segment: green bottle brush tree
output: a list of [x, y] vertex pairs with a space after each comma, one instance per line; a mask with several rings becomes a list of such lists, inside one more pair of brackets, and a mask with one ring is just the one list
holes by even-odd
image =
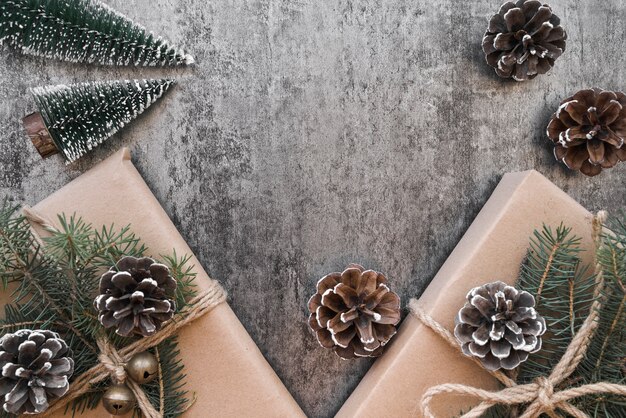
[[192, 56], [160, 37], [155, 35], [123, 15], [97, 0], [3, 0], [0, 4], [0, 43], [20, 50], [26, 54], [74, 62], [124, 66], [128, 65], [143, 66], [166, 66], [191, 64], [195, 61]]
[[173, 85], [174, 81], [169, 79], [159, 79], [157, 80], [125, 80], [105, 82], [94, 82], [66, 85], [38, 87], [31, 90], [39, 111], [26, 116], [23, 121], [26, 132], [43, 158], [60, 152], [68, 162], [73, 162], [98, 145], [129, 123], [156, 101]]

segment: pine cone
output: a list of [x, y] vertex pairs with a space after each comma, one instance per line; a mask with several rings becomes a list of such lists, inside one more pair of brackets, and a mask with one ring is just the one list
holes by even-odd
[[550, 121], [547, 128], [547, 135], [555, 145], [554, 153], [556, 158], [561, 161], [570, 169], [578, 170], [589, 176], [594, 176], [600, 173], [603, 168], [611, 168], [620, 161], [626, 161], [626, 149], [623, 145], [626, 137], [626, 95], [621, 92], [607, 91], [595, 88], [579, 91], [571, 97], [562, 101], [559, 108]]
[[147, 257], [139, 258], [128, 256], [123, 258], [112, 268], [101, 276], [99, 293], [94, 302], [94, 306], [99, 312], [99, 320], [105, 328], [117, 327], [116, 333], [123, 336], [130, 336], [134, 334], [145, 336], [150, 336], [160, 329], [162, 323], [172, 318], [176, 309], [173, 297], [177, 284], [170, 274], [169, 268]]
[[17, 415], [24, 414], [38, 414], [44, 412], [48, 407], [48, 402], [65, 394], [69, 388], [69, 377], [73, 374], [74, 364], [71, 351], [63, 339], [57, 333], [47, 330], [35, 330], [23, 329], [13, 333], [5, 334], [0, 340], [0, 369], [3, 373], [0, 377], [0, 394], [4, 399], [3, 407], [6, 412]]
[[535, 310], [535, 299], [530, 293], [516, 289], [499, 281], [474, 288], [467, 295], [467, 301], [464, 306], [459, 312], [456, 319], [455, 336], [461, 344], [465, 355], [477, 357], [487, 370], [497, 370], [501, 368], [509, 370], [513, 369], [528, 358], [529, 353], [537, 352], [541, 347], [541, 336], [546, 330], [545, 320]]
[[512, 78], [518, 81], [528, 80], [547, 72], [553, 67], [555, 61], [565, 50], [567, 36], [565, 31], [560, 25], [560, 19], [554, 14], [548, 5], [535, 0], [519, 0], [515, 3], [509, 2], [502, 5], [498, 13], [491, 18], [482, 43], [483, 50], [486, 56], [487, 63], [494, 68], [499, 76], [505, 78]]
[[396, 326], [400, 320], [400, 297], [387, 287], [387, 280], [383, 274], [353, 264], [341, 273], [337, 272], [324, 276], [317, 284], [317, 293], [310, 298], [308, 305], [310, 313], [309, 324], [312, 330], [316, 332], [319, 343], [324, 347], [334, 349], [335, 353], [345, 359], [360, 357], [375, 357], [382, 354], [383, 347], [396, 332]]

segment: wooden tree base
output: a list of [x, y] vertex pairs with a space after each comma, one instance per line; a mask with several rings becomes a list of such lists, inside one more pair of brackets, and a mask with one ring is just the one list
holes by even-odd
[[21, 119], [27, 134], [42, 158], [46, 158], [58, 153], [59, 151], [46, 126], [42, 116], [39, 112], [34, 112]]

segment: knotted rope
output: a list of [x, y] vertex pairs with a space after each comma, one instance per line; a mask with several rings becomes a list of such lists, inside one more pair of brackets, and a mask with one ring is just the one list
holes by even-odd
[[[479, 418], [491, 407], [497, 404], [514, 406], [528, 405], [519, 418], [536, 418], [543, 414], [553, 417], [559, 417], [558, 410], [564, 412], [575, 418], [590, 418], [584, 412], [572, 405], [570, 401], [578, 397], [595, 394], [612, 394], [626, 396], [626, 385], [603, 382], [583, 385], [578, 387], [555, 390], [561, 383], [572, 374], [584, 357], [598, 325], [598, 317], [602, 302], [600, 293], [604, 285], [601, 267], [596, 262], [596, 271], [594, 299], [588, 316], [570, 343], [566, 351], [548, 377], [538, 377], [534, 382], [520, 385], [500, 371], [491, 372], [506, 388], [495, 392], [461, 384], [443, 384], [432, 387], [425, 392], [421, 400], [421, 409], [426, 418], [435, 418], [430, 406], [433, 397], [443, 394], [452, 394], [472, 396], [481, 400], [480, 404], [464, 414], [461, 418]], [[409, 307], [414, 316], [457, 350], [461, 351], [461, 347], [454, 336], [419, 307], [417, 300], [411, 299]], [[594, 218], [593, 229], [593, 236], [596, 246], [600, 246], [600, 237], [606, 216], [606, 212], [601, 212]], [[475, 362], [479, 363], [478, 359], [472, 358]]]
[[160, 418], [163, 416], [162, 411], [157, 411], [150, 402], [147, 396], [139, 384], [132, 380], [127, 378], [125, 367], [127, 362], [109, 341], [104, 335], [97, 339], [97, 344], [100, 351], [98, 358], [100, 362], [104, 367], [111, 378], [111, 380], [118, 384], [126, 383], [127, 387], [133, 392], [137, 405], [145, 418]]
[[[46, 417], [63, 408], [74, 400], [91, 391], [91, 386], [109, 378], [117, 383], [125, 383], [134, 394], [139, 408], [145, 418], [163, 418], [163, 411], [157, 411], [152, 405], [140, 385], [128, 377], [124, 368], [125, 364], [135, 355], [157, 346], [165, 340], [176, 334], [180, 329], [208, 313], [214, 308], [226, 300], [226, 293], [217, 281], [211, 280], [207, 289], [191, 299], [183, 310], [177, 313], [173, 319], [164, 324], [160, 331], [153, 335], [139, 339], [124, 347], [116, 349], [104, 334], [97, 338], [97, 342], [99, 353], [98, 357], [99, 363], [94, 366], [73, 380], [67, 393], [61, 398], [52, 403], [48, 409], [39, 416]], [[32, 209], [25, 206], [22, 211], [26, 219], [49, 230], [56, 230], [53, 224]], [[38, 241], [43, 241], [33, 229], [33, 234]]]

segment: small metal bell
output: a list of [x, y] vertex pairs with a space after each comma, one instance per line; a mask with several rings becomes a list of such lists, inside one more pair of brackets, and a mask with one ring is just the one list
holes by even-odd
[[135, 355], [128, 361], [125, 368], [128, 375], [131, 379], [139, 384], [147, 383], [155, 379], [158, 373], [158, 361], [154, 355], [146, 351], [147, 352], [142, 352]]
[[104, 394], [102, 398], [102, 403], [107, 412], [113, 415], [123, 415], [131, 411], [134, 407], [136, 403], [135, 397], [131, 390], [125, 384], [114, 384]]

